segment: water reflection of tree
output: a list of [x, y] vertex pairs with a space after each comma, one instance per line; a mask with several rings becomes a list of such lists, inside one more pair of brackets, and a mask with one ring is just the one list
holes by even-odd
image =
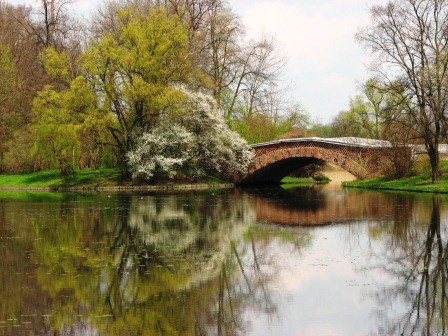
[[[3, 287], [11, 290], [11, 300], [0, 304], [0, 320], [13, 310], [18, 316], [22, 311], [34, 316], [33, 323], [43, 330], [54, 330], [64, 334], [87, 334], [91, 333], [155, 335], [159, 334], [186, 335], [235, 335], [244, 333], [248, 328], [245, 317], [247, 311], [254, 310], [273, 316], [276, 310], [268, 284], [275, 275], [278, 265], [269, 255], [261, 252], [276, 236], [268, 230], [254, 230], [254, 216], [249, 196], [229, 194], [210, 195], [180, 196], [128, 196], [100, 197], [78, 203], [76, 198], [59, 202], [33, 203], [32, 210], [26, 211], [20, 216], [12, 215], [22, 212], [19, 204], [16, 209], [10, 206], [0, 213], [11, 217], [1, 219], [0, 228], [12, 218], [21, 223], [14, 230], [24, 230], [17, 249], [27, 249], [30, 259], [22, 262], [27, 272], [36, 275], [33, 280], [10, 276], [7, 269], [14, 263], [19, 264], [20, 255], [5, 256], [10, 262], [2, 268]], [[22, 293], [13, 286], [35, 288], [32, 298], [20, 298]], [[282, 238], [292, 241], [298, 237], [291, 236]]]
[[0, 335], [31, 335], [34, 325], [39, 325], [39, 334], [51, 334], [52, 329], [47, 323], [47, 317], [49, 302], [46, 298], [46, 293], [37, 284], [36, 271], [39, 267], [38, 262], [34, 257], [35, 230], [32, 219], [40, 215], [49, 208], [48, 204], [43, 200], [24, 209], [20, 201], [14, 201], [1, 199], [0, 204], [0, 320]]
[[[397, 280], [391, 285], [385, 286], [383, 290], [373, 295], [382, 307], [389, 307], [396, 300], [401, 300], [407, 309], [406, 313], [400, 317], [387, 315], [392, 312], [379, 312], [382, 333], [390, 335], [399, 334], [403, 335], [418, 334], [430, 335], [447, 333], [447, 322], [448, 316], [447, 312], [448, 296], [447, 290], [448, 254], [448, 247], [447, 222], [446, 218], [441, 221], [441, 201], [439, 197], [433, 196], [431, 208], [421, 204], [413, 209], [412, 216], [404, 215], [409, 221], [397, 221], [395, 225], [401, 227], [394, 230], [392, 235], [388, 236], [388, 245], [384, 252], [385, 257], [383, 261], [382, 269]], [[430, 224], [425, 226], [421, 224], [424, 217], [428, 218]]]
[[277, 242], [290, 245], [294, 251], [299, 252], [310, 244], [310, 236], [305, 234], [299, 234], [286, 230], [281, 230], [268, 226], [251, 226], [244, 236], [244, 240], [237, 244], [232, 241], [232, 253], [228, 255], [219, 276], [219, 290], [215, 295], [209, 307], [201, 312], [201, 334], [214, 335], [235, 335], [246, 334], [249, 327], [242, 318], [252, 311], [257, 317], [262, 314], [271, 320], [279, 317], [277, 314], [278, 310], [275, 300], [276, 296], [273, 292], [273, 284], [282, 266], [275, 254], [276, 249], [272, 246]]
[[[73, 292], [70, 305], [80, 302], [83, 320], [92, 319], [91, 327], [119, 334], [129, 333], [154, 334], [190, 334], [194, 329], [194, 318], [203, 303], [210, 300], [208, 291], [198, 300], [199, 295], [191, 293], [202, 283], [217, 276], [226, 252], [224, 243], [237, 236], [239, 232], [250, 224], [250, 208], [245, 211], [245, 200], [233, 204], [231, 213], [224, 204], [231, 202], [231, 197], [207, 197], [186, 198], [171, 196], [122, 197], [109, 212], [95, 214], [90, 211], [80, 216], [88, 223], [91, 218], [97, 218], [92, 225], [80, 225], [85, 234], [75, 235], [73, 222], [67, 225], [65, 234], [61, 235], [51, 227], [43, 234], [42, 241], [48, 242], [53, 246], [40, 246], [39, 251], [43, 260], [49, 260], [40, 270], [41, 282], [54, 296], [61, 304], [52, 314], [57, 325], [67, 325], [67, 314], [61, 306], [68, 306], [67, 298], [61, 299], [60, 288]], [[65, 279], [66, 274], [75, 274], [82, 279], [68, 285]], [[198, 209], [209, 206], [209, 210], [204, 215]], [[75, 237], [75, 241], [70, 243], [63, 237]], [[54, 265], [62, 265], [62, 269], [54, 269]], [[63, 316], [57, 320], [57, 314], [62, 311]], [[77, 323], [73, 321], [68, 325]]]

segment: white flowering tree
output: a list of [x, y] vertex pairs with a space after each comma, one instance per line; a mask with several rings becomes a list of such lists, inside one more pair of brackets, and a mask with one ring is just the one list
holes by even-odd
[[158, 178], [169, 178], [184, 177], [196, 179], [209, 174], [229, 178], [245, 172], [254, 155], [252, 150], [242, 138], [235, 132], [229, 129], [213, 97], [204, 93], [192, 91], [184, 87], [177, 88], [185, 94], [185, 100], [177, 110], [165, 115], [151, 132], [144, 133], [142, 137], [136, 140], [136, 148], [127, 154], [129, 166], [134, 178], [142, 178], [150, 180]]

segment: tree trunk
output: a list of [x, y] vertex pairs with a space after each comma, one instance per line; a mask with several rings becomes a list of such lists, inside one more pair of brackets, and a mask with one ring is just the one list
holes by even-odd
[[438, 148], [438, 145], [435, 146], [429, 146], [428, 151], [427, 150], [430, 161], [431, 167], [432, 180], [432, 183], [436, 183], [440, 178], [440, 160]]
[[1, 174], [5, 173], [5, 169], [3, 161], [4, 161], [4, 151], [0, 149], [0, 174]]

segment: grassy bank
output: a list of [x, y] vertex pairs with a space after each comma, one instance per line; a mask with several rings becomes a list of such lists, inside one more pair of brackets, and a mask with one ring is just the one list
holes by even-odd
[[414, 170], [415, 176], [398, 179], [392, 179], [385, 176], [376, 178], [344, 182], [343, 185], [347, 187], [359, 188], [406, 191], [425, 192], [448, 193], [448, 161], [445, 160], [441, 162], [440, 170], [442, 175], [440, 181], [434, 184], [432, 182], [430, 173], [431, 169], [428, 160], [423, 160], [415, 165]]
[[61, 176], [60, 172], [56, 170], [39, 172], [27, 174], [7, 175], [0, 175], [0, 187], [24, 188], [29, 187], [33, 188], [42, 187], [64, 187], [87, 186], [99, 186], [103, 185], [112, 186], [119, 185], [121, 182], [119, 170], [112, 168], [106, 168], [98, 170], [88, 169], [76, 172], [76, 176], [65, 177]]
[[288, 177], [283, 178], [280, 183], [281, 188], [285, 189], [285, 190], [289, 189], [293, 189], [299, 187], [307, 186], [311, 186], [316, 182], [311, 178], [302, 178], [290, 177], [286, 176]]
[[288, 177], [283, 178], [280, 183], [283, 184], [299, 184], [306, 183], [304, 184], [314, 183], [314, 180], [310, 177], [304, 178], [300, 178], [292, 177], [286, 176]]
[[422, 192], [427, 192], [448, 193], [448, 175], [443, 175], [438, 183], [432, 184], [431, 180], [431, 176], [428, 172], [417, 176], [395, 180], [391, 180], [386, 177], [373, 178], [373, 179], [358, 180], [349, 182], [344, 182], [343, 185], [347, 187], [360, 188], [391, 190], [411, 191]]
[[[129, 187], [142, 185], [146, 185], [146, 183], [135, 181], [122, 181], [119, 169], [113, 168], [103, 168], [98, 170], [88, 169], [77, 171], [75, 176], [63, 177], [58, 170], [46, 171], [27, 174], [7, 175], [0, 175], [0, 189], [13, 188], [86, 188], [109, 187], [115, 187], [122, 186]], [[210, 177], [200, 181], [201, 184], [213, 184], [226, 183], [217, 179]], [[170, 181], [166, 183], [160, 183], [161, 185], [176, 184]], [[180, 181], [178, 184], [182, 184]]]
[[[114, 168], [103, 168], [98, 170], [88, 169], [77, 171], [75, 176], [63, 177], [58, 170], [45, 171], [27, 174], [22, 174], [0, 175], [0, 189], [11, 188], [65, 188], [88, 187], [104, 187], [127, 186], [134, 186], [143, 185], [147, 184], [133, 181], [122, 181], [119, 170]], [[312, 184], [317, 182], [310, 178], [303, 178], [285, 177], [280, 184], [294, 185], [299, 184]], [[206, 184], [219, 184], [227, 182], [211, 177], [207, 177], [197, 183]], [[177, 182], [169, 181], [160, 185], [169, 184], [175, 184]], [[183, 184], [180, 181], [176, 184]]]

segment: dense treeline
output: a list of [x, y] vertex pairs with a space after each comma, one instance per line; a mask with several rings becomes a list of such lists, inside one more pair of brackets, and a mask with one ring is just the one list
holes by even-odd
[[[272, 38], [263, 36], [258, 40], [247, 41], [244, 37], [244, 28], [225, 0], [149, 0], [105, 1], [88, 23], [80, 22], [70, 10], [69, 2], [60, 0], [42, 0], [37, 7], [16, 6], [4, 1], [0, 1], [0, 135], [0, 173], [17, 173], [42, 170], [58, 167], [64, 175], [74, 174], [76, 169], [119, 166], [124, 176], [163, 177], [187, 176], [192, 172], [230, 175], [240, 172], [250, 159], [250, 151], [237, 134], [228, 130], [227, 124], [250, 142], [268, 141], [287, 131], [306, 116], [299, 106], [284, 99], [284, 90], [279, 80], [285, 61]], [[158, 139], [158, 148], [151, 147], [150, 151], [157, 151], [158, 159], [141, 154], [149, 144], [142, 139]], [[168, 132], [169, 126], [175, 124], [178, 132]], [[201, 163], [200, 171], [191, 167]], [[225, 135], [216, 139], [217, 133]], [[202, 146], [192, 146], [192, 141]], [[206, 128], [201, 122], [209, 122]]]

